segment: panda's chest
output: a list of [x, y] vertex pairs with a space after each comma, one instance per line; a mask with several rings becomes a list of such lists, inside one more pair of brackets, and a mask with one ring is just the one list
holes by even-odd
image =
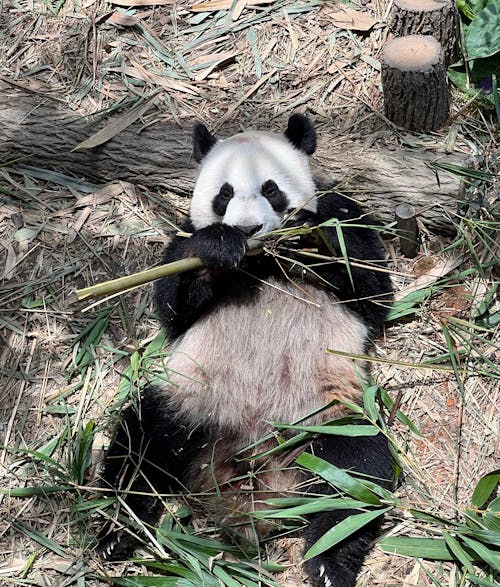
[[290, 421], [304, 415], [329, 401], [328, 391], [348, 380], [350, 390], [357, 380], [354, 365], [350, 359], [333, 355], [327, 351], [331, 349], [362, 355], [367, 330], [362, 323], [324, 291], [313, 286], [274, 280], [263, 287], [251, 302], [227, 304], [216, 309], [194, 324], [174, 346], [169, 364], [170, 394], [185, 412], [218, 419], [223, 423], [241, 424], [242, 413], [247, 418]]

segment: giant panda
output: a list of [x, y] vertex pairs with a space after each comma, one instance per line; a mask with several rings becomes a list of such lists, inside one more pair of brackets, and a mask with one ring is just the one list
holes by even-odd
[[[167, 366], [168, 384], [144, 389], [138, 404], [125, 409], [105, 461], [103, 476], [106, 487], [125, 490], [126, 508], [148, 526], [155, 526], [163, 511], [160, 495], [180, 490], [196, 495], [204, 513], [238, 541], [258, 540], [273, 531], [270, 525], [249, 520], [249, 512], [269, 508], [265, 500], [299, 490], [322, 494], [336, 491], [326, 483], [307, 486], [308, 475], [293, 464], [295, 454], [253, 458], [278, 444], [272, 423], [321, 424], [350, 413], [344, 402], [361, 402], [363, 381], [368, 367], [345, 356], [328, 353], [327, 348], [358, 355], [368, 352], [374, 337], [381, 333], [391, 295], [390, 280], [384, 267], [384, 251], [377, 232], [368, 226], [370, 219], [353, 200], [316, 184], [308, 161], [316, 146], [316, 132], [309, 118], [294, 113], [283, 134], [250, 130], [219, 141], [201, 122], [193, 130], [193, 154], [200, 166], [184, 231], [193, 234], [175, 236], [165, 250], [163, 262], [200, 256], [205, 267], [158, 280], [155, 292], [157, 314], [171, 341]], [[390, 488], [394, 465], [385, 436], [373, 436], [347, 437], [328, 435], [315, 437], [305, 449], [345, 470], [357, 473]], [[365, 556], [380, 527], [376, 520], [333, 548], [305, 563], [309, 585], [325, 587], [353, 587]], [[342, 222], [341, 235], [333, 225], [310, 232], [281, 255], [248, 250], [248, 239], [257, 239], [276, 229], [301, 226], [316, 227], [332, 219]], [[105, 559], [120, 560], [132, 554], [141, 538], [126, 531], [105, 529], [100, 538], [100, 550]], [[306, 549], [353, 510], [339, 510], [311, 514], [305, 533]], [[316, 251], [317, 257], [300, 254], [303, 246]]]

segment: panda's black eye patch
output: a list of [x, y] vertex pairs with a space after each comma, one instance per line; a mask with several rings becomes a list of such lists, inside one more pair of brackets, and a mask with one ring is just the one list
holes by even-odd
[[225, 214], [229, 201], [233, 198], [234, 194], [234, 189], [230, 184], [226, 182], [221, 187], [219, 191], [212, 204], [212, 207], [215, 214], [221, 217]]
[[275, 211], [279, 213], [283, 212], [287, 209], [288, 205], [288, 200], [285, 194], [280, 190], [278, 186], [273, 180], [269, 179], [262, 184], [261, 189], [261, 193], [269, 202]]

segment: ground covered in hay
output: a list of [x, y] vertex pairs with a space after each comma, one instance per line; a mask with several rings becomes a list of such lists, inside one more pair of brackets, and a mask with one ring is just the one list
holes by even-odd
[[[133, 122], [149, 127], [166, 120], [188, 129], [197, 118], [216, 128], [281, 128], [291, 111], [305, 111], [336, 140], [332, 145], [320, 144], [320, 152], [337, 148], [347, 139], [375, 147], [379, 141], [396, 151], [403, 143], [417, 150], [447, 150], [471, 157], [486, 174], [465, 187], [457, 202], [465, 196], [469, 204], [456, 208], [450, 220], [458, 230], [456, 236], [440, 236], [422, 224], [420, 253], [413, 261], [401, 257], [397, 240], [387, 232], [387, 249], [398, 299], [414, 294], [409, 311], [389, 323], [374, 365], [375, 377], [421, 434], [414, 433], [407, 424], [395, 419], [390, 431], [401, 450], [405, 481], [398, 491], [402, 505], [392, 513], [386, 527], [391, 535], [438, 536], [441, 528], [411, 514], [416, 507], [450, 521], [460, 520], [480, 477], [498, 466], [499, 347], [495, 265], [498, 261], [498, 184], [490, 179], [499, 172], [492, 152], [495, 142], [492, 113], [455, 94], [450, 123], [433, 135], [415, 136], [396, 130], [383, 118], [379, 58], [388, 33], [386, 24], [390, 3], [368, 0], [353, 5], [346, 16], [344, 5], [317, 1], [254, 0], [190, 2], [122, 0], [107, 4], [100, 0], [31, 2], [4, 0], [0, 5], [0, 86], [3, 96], [24, 98], [34, 96], [80, 116], [121, 117], [121, 125], [107, 127], [107, 140]], [[0, 585], [93, 586], [108, 584], [113, 576], [129, 576], [129, 585], [166, 584], [141, 582], [140, 577], [156, 574], [151, 564], [103, 564], [90, 549], [106, 505], [93, 486], [110, 422], [127, 395], [154, 374], [161, 338], [151, 305], [151, 285], [98, 304], [74, 304], [73, 289], [155, 265], [162, 249], [189, 203], [175, 194], [115, 178], [105, 186], [54, 172], [58, 164], [19, 166], [19, 161], [2, 161], [0, 173]], [[359, 585], [469, 585], [458, 565], [389, 554], [377, 546], [368, 558]], [[262, 552], [276, 562], [294, 564], [276, 576], [282, 585], [301, 585], [300, 547], [294, 539], [282, 539]], [[230, 564], [235, 555], [209, 552], [215, 569], [222, 558]], [[197, 536], [214, 536], [208, 524], [195, 528]], [[219, 584], [232, 585], [219, 573]]]

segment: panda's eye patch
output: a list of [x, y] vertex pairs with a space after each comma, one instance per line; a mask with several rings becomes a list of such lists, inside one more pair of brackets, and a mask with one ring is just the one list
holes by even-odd
[[261, 192], [262, 196], [266, 198], [269, 202], [275, 211], [279, 213], [283, 212], [287, 209], [288, 205], [288, 200], [285, 194], [280, 190], [278, 186], [273, 180], [269, 179], [262, 184], [261, 188]]
[[226, 182], [221, 187], [212, 204], [212, 207], [215, 214], [222, 217], [225, 213], [229, 202], [234, 196], [234, 189], [230, 184]]

